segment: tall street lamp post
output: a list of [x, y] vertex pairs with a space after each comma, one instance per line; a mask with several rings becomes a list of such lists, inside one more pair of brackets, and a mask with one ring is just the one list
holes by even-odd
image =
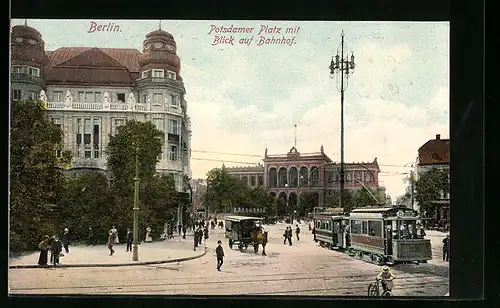
[[134, 197], [133, 220], [133, 261], [139, 261], [138, 246], [138, 213], [139, 209], [138, 205], [139, 191], [139, 181], [140, 183], [139, 174], [139, 166], [138, 147], [136, 147], [135, 154], [135, 166], [134, 189]]
[[348, 77], [349, 75], [355, 67], [354, 56], [352, 52], [349, 60], [348, 56], [344, 57], [344, 33], [342, 30], [341, 37], [341, 42], [340, 46], [341, 52], [340, 57], [337, 50], [337, 54], [334, 61], [333, 56], [329, 67], [330, 71], [331, 77], [336, 76], [338, 81], [339, 74], [340, 76], [340, 82], [341, 104], [341, 158], [340, 181], [340, 206], [344, 209], [344, 187], [345, 183], [344, 172], [344, 92], [348, 85]]

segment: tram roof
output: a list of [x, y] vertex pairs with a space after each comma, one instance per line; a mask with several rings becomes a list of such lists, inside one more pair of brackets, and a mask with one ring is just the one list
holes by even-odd
[[225, 220], [235, 221], [250, 220], [263, 220], [263, 218], [259, 217], [241, 216], [227, 216], [226, 215]]
[[393, 211], [402, 210], [410, 210], [412, 209], [403, 206], [399, 206], [393, 207], [394, 206], [388, 207], [373, 206], [371, 207], [367, 207], [354, 209], [350, 212], [353, 213], [366, 213], [364, 212], [372, 213], [376, 213]]

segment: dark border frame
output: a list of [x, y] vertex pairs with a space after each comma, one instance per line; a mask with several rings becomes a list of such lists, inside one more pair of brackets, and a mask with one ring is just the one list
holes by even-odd
[[[410, 302], [396, 300], [384, 303], [384, 307], [401, 304], [409, 305], [447, 305], [460, 306], [486, 304], [481, 299], [484, 295], [484, 209], [483, 180], [484, 136], [483, 132], [484, 102], [484, 2], [475, 0], [469, 5], [460, 2], [424, 0], [411, 2], [381, 0], [377, 1], [339, 1], [334, 4], [325, 1], [315, 4], [308, 2], [302, 6], [295, 2], [254, 5], [250, 4], [240, 9], [235, 8], [236, 2], [219, 5], [205, 1], [196, 4], [165, 1], [150, 5], [136, 1], [116, 1], [90, 2], [35, 0], [16, 0], [11, 2], [12, 18], [95, 18], [160, 19], [233, 19], [316, 20], [443, 21], [451, 21], [450, 73], [451, 99], [451, 127], [450, 131], [452, 159], [451, 166], [451, 200], [454, 205], [451, 209], [452, 218], [451, 233], [456, 240], [451, 247], [451, 253], [454, 257], [450, 265], [450, 292], [453, 298], [470, 299], [466, 301], [455, 302], [451, 300], [415, 298]], [[262, 298], [254, 297], [238, 300], [231, 296], [211, 297], [152, 296], [90, 297], [81, 298], [68, 296], [52, 297], [30, 296], [12, 296], [9, 301], [12, 306], [44, 304], [57, 305], [59, 301], [76, 306], [107, 305], [148, 306], [158, 304], [165, 306], [206, 305], [197, 299], [203, 299], [216, 305], [260, 306], [265, 305], [307, 305], [312, 299], [316, 307], [350, 303], [359, 306], [368, 304], [368, 300], [362, 299], [283, 297]], [[7, 221], [7, 207], [4, 207], [4, 217]], [[276, 16], [281, 13], [287, 16]], [[168, 302], [161, 300], [167, 298]]]

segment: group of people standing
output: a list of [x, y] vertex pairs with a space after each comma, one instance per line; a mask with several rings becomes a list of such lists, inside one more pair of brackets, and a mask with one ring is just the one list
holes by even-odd
[[38, 265], [43, 266], [47, 266], [49, 262], [48, 253], [51, 252], [50, 261], [56, 267], [59, 262], [59, 258], [64, 248], [65, 252], [69, 254], [69, 241], [70, 243], [69, 229], [65, 227], [61, 242], [58, 235], [50, 237], [46, 234], [40, 243], [39, 243], [38, 247], [40, 251]]
[[[288, 240], [289, 245], [292, 246], [292, 241], [293, 231], [291, 227], [289, 226], [287, 226], [283, 235], [284, 239], [284, 246]], [[300, 229], [299, 225], [297, 223], [295, 231], [297, 241], [301, 240], [299, 235], [301, 230]]]
[[206, 241], [209, 237], [209, 234], [208, 221], [205, 225], [203, 221], [199, 222], [198, 221], [196, 228], [194, 232], [194, 252], [198, 246], [202, 244], [202, 240]]

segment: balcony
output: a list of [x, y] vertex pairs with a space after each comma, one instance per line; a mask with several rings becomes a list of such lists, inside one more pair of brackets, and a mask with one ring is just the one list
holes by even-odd
[[140, 87], [140, 86], [144, 86], [154, 84], [165, 85], [180, 88], [184, 91], [184, 86], [182, 81], [175, 80], [170, 78], [162, 77], [145, 77], [141, 78], [136, 79], [136, 85]]
[[41, 84], [41, 80], [40, 77], [25, 73], [11, 73], [11, 82], [15, 82], [28, 83], [39, 85]]

